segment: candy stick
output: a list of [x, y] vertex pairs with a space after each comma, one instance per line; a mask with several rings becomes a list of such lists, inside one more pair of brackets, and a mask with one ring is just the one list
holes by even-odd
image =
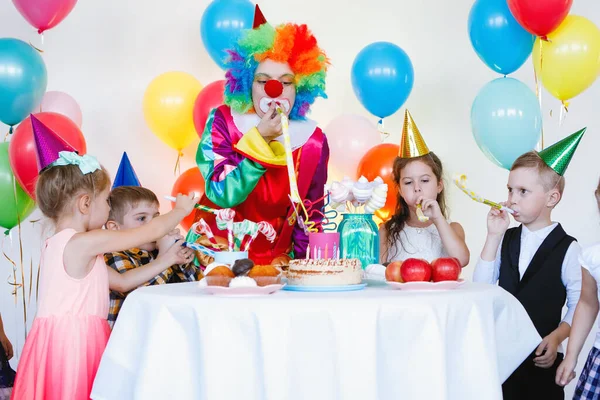
[[246, 234], [243, 240], [242, 241], [243, 247], [243, 251], [248, 251], [250, 247], [250, 245], [256, 238], [260, 232], [259, 226], [260, 225], [251, 221], [246, 220], [243, 222], [249, 222], [247, 223]]
[[[197, 204], [196, 203], [195, 208], [198, 209], [208, 212], [215, 213], [215, 211], [219, 211], [217, 210], [203, 205]], [[172, 202], [176, 202], [176, 198], [171, 196], [164, 196], [165, 199], [170, 201]]]
[[229, 251], [234, 251], [233, 221], [235, 215], [235, 211], [228, 209], [224, 209], [220, 210], [215, 210], [216, 217], [217, 227], [222, 230], [227, 229], [228, 235], [228, 243]]
[[216, 245], [218, 244], [214, 235], [211, 229], [204, 219], [201, 218], [199, 221], [192, 225], [192, 229], [197, 233], [206, 235], [210, 242]]
[[422, 210], [422, 205], [420, 204], [419, 203], [416, 207], [416, 214], [420, 222], [425, 222], [429, 221], [429, 217], [425, 216]]
[[454, 182], [461, 190], [475, 201], [481, 203], [482, 203], [494, 208], [505, 211], [511, 214], [515, 214], [513, 210], [507, 207], [502, 206], [502, 205], [489, 200], [485, 199], [468, 188], [466, 184], [467, 182], [467, 178], [465, 174], [458, 174], [454, 176]]
[[276, 232], [271, 224], [265, 221], [262, 221], [258, 223], [258, 232], [262, 233], [271, 243], [273, 243], [276, 237]]
[[278, 105], [277, 111], [281, 117], [282, 129], [282, 133], [286, 155], [286, 159], [288, 175], [290, 184], [290, 195], [293, 203], [301, 203], [301, 199], [299, 194], [292, 154], [291, 142], [290, 138], [289, 129], [289, 121], [287, 116]]

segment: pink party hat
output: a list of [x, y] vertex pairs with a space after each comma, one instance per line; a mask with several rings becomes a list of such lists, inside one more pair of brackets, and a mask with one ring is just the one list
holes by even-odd
[[30, 117], [32, 125], [33, 134], [36, 146], [37, 153], [36, 154], [37, 158], [38, 170], [40, 172], [49, 166], [59, 158], [59, 153], [62, 151], [66, 151], [75, 152], [76, 150], [62, 138], [33, 115], [32, 113]]

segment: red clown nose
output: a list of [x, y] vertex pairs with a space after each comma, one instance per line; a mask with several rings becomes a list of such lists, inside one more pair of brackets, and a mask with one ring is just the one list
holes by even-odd
[[267, 81], [264, 88], [267, 95], [272, 98], [276, 98], [280, 96], [282, 94], [283, 90], [283, 86], [281, 82], [277, 80], [273, 79], [272, 79], [268, 81]]

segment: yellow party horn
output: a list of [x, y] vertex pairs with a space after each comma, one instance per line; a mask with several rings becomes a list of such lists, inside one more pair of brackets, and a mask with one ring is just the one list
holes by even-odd
[[482, 203], [494, 208], [505, 211], [511, 214], [515, 212], [511, 209], [495, 202], [485, 199], [468, 188], [467, 187], [467, 178], [465, 174], [456, 174], [453, 180], [457, 187], [470, 197], [477, 202]]
[[289, 120], [287, 116], [283, 111], [279, 105], [276, 109], [281, 116], [282, 128], [282, 133], [284, 141], [284, 145], [286, 156], [286, 160], [289, 180], [290, 182], [290, 197], [293, 203], [302, 203], [299, 193], [294, 166], [292, 154], [291, 141], [289, 133]]
[[422, 206], [421, 204], [417, 204], [416, 209], [416, 213], [417, 217], [420, 222], [427, 222], [429, 219], [429, 217], [425, 216], [422, 210]]

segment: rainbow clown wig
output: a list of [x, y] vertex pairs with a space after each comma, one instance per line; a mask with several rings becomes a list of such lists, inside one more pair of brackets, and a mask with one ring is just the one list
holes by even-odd
[[[300, 120], [305, 119], [307, 113], [317, 97], [326, 98], [325, 89], [325, 82], [328, 60], [324, 52], [318, 47], [316, 39], [308, 29], [306, 25], [300, 25], [289, 23], [275, 27], [265, 22], [257, 5], [254, 28], [244, 31], [233, 49], [228, 50], [229, 57], [226, 62], [227, 69], [224, 101], [234, 112], [243, 113], [254, 112], [252, 97], [252, 86], [256, 69], [261, 62], [267, 59], [277, 62], [287, 63], [295, 75], [296, 97], [294, 105], [290, 113], [290, 119]], [[261, 24], [257, 24], [257, 17], [262, 18]]]

